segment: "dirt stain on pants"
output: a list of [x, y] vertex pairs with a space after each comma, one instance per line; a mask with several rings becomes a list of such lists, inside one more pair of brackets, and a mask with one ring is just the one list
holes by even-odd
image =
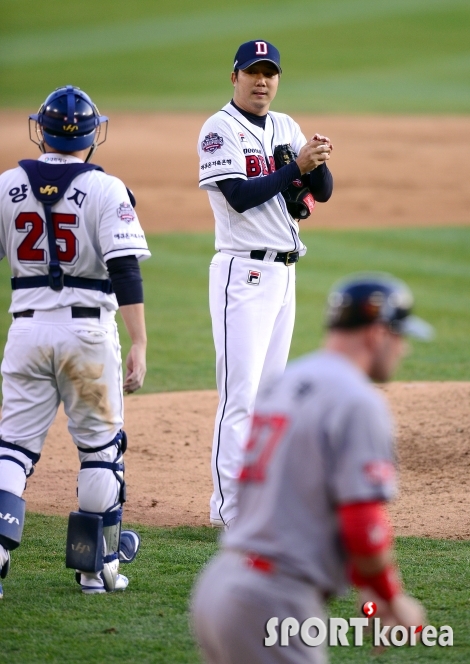
[[75, 389], [79, 399], [94, 411], [105, 421], [112, 421], [113, 417], [108, 398], [108, 388], [106, 384], [97, 382], [103, 374], [104, 364], [100, 363], [84, 363], [80, 367], [74, 358], [67, 358], [61, 365], [61, 370], [68, 378]]

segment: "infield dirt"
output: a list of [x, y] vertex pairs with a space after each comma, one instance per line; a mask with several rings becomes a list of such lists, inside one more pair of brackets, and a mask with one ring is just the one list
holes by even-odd
[[[328, 205], [319, 205], [304, 228], [343, 228], [470, 225], [469, 159], [470, 119], [465, 117], [356, 117], [295, 115], [307, 137], [318, 131], [330, 136], [335, 147], [330, 164], [335, 180], [335, 192]], [[470, 538], [470, 494], [468, 486], [470, 466], [470, 383], [460, 382], [431, 383], [392, 383], [384, 389], [396, 418], [401, 481], [400, 498], [390, 507], [397, 534], [452, 538]], [[215, 391], [127, 396], [125, 417], [130, 446], [126, 456], [128, 499], [125, 509], [125, 521], [155, 525], [208, 525], [208, 502], [211, 490], [210, 455], [213, 422], [217, 399]], [[196, 143], [204, 115], [112, 114], [108, 143], [97, 153], [96, 162], [121, 179], [134, 191], [142, 224], [147, 233], [212, 231], [213, 219], [205, 192], [198, 191]], [[63, 515], [76, 508], [75, 490], [78, 462], [62, 409], [48, 436], [41, 460], [24, 493], [28, 510]], [[27, 138], [26, 112], [0, 112], [0, 171], [14, 167], [19, 159], [38, 157], [37, 149]]]

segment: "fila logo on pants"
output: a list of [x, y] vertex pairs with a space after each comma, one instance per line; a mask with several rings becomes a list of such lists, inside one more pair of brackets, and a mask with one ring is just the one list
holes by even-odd
[[256, 285], [260, 284], [261, 272], [254, 270], [249, 270], [248, 273], [247, 283], [251, 285]]

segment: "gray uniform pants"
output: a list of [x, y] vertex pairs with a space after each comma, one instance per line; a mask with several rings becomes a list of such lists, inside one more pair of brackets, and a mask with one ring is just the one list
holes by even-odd
[[197, 581], [192, 597], [192, 621], [196, 639], [208, 664], [326, 664], [325, 645], [314, 647], [304, 645], [299, 636], [291, 637], [288, 646], [280, 646], [279, 642], [271, 647], [264, 646], [264, 639], [268, 636], [264, 626], [271, 617], [278, 617], [280, 622], [287, 617], [296, 618], [300, 624], [307, 618], [317, 617], [326, 622], [323, 599], [319, 591], [311, 585], [293, 577], [278, 573], [267, 573], [248, 567], [242, 554], [232, 551], [222, 551], [209, 564]]

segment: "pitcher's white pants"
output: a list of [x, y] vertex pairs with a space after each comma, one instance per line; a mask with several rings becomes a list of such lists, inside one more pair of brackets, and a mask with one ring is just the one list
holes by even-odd
[[295, 265], [287, 266], [281, 263], [268, 262], [239, 257], [219, 252], [214, 257], [210, 265], [210, 308], [216, 356], [216, 374], [219, 403], [216, 417], [212, 453], [212, 472], [214, 491], [210, 501], [210, 517], [212, 523], [223, 525], [237, 515], [237, 480], [244, 446], [258, 390], [262, 389], [281, 376], [287, 363], [295, 317]]

